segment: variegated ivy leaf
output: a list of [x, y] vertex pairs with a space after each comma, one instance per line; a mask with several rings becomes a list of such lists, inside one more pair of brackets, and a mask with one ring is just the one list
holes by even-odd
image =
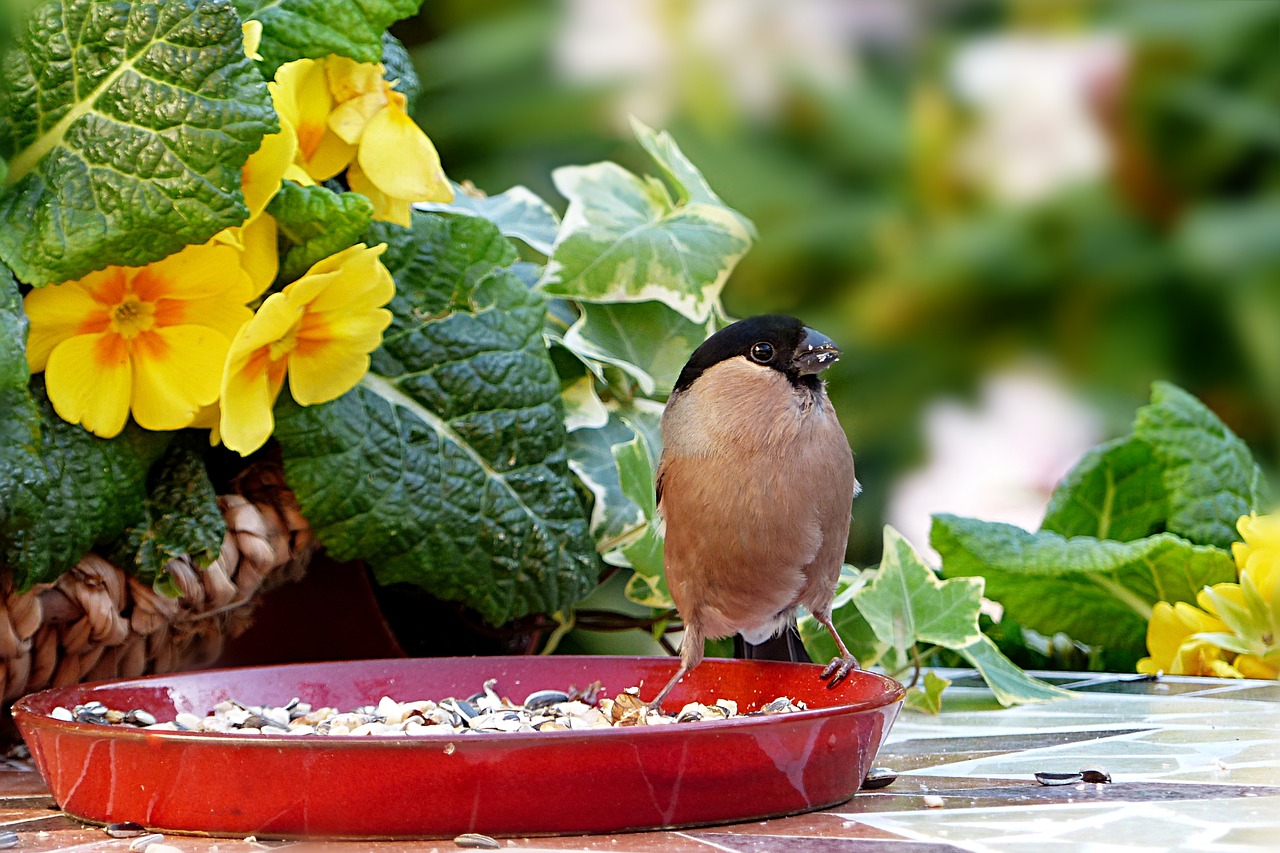
[[563, 389], [561, 395], [565, 410], [565, 428], [571, 432], [581, 429], [598, 429], [605, 426], [609, 419], [609, 413], [596, 390], [596, 385], [592, 376], [584, 375]]
[[671, 184], [671, 189], [658, 178], [640, 177], [611, 162], [557, 169], [553, 174], [554, 185], [570, 201], [540, 286], [548, 293], [587, 303], [662, 302], [697, 324], [709, 321], [728, 275], [751, 244], [752, 230], [749, 221], [723, 204], [666, 134], [657, 135], [637, 122], [636, 134]]
[[416, 205], [418, 209], [475, 216], [489, 220], [496, 225], [504, 236], [520, 240], [541, 254], [550, 256], [560, 223], [559, 215], [545, 201], [524, 186], [515, 186], [495, 196], [485, 196], [461, 184], [453, 183], [454, 199], [449, 203], [423, 202]]
[[633, 440], [613, 447], [613, 453], [624, 495], [642, 510], [646, 523], [641, 535], [620, 548], [621, 554], [634, 573], [627, 583], [626, 592], [628, 598], [642, 605], [660, 608], [674, 607], [664, 572], [663, 541], [658, 531], [658, 526], [654, 477], [656, 459], [643, 433], [637, 432]]
[[563, 336], [563, 345], [581, 358], [615, 366], [633, 378], [644, 395], [665, 397], [669, 395], [681, 369], [694, 349], [717, 329], [717, 319], [714, 314], [705, 321], [697, 322], [690, 320], [661, 301], [636, 303], [598, 304], [584, 303], [579, 317]]
[[635, 432], [615, 413], [606, 413], [606, 422], [600, 428], [581, 428], [570, 431], [566, 443], [570, 468], [592, 494], [594, 500], [589, 530], [592, 537], [597, 542], [614, 543], [621, 541], [644, 525], [646, 519], [641, 508], [624, 495], [613, 453], [613, 447], [634, 440]]

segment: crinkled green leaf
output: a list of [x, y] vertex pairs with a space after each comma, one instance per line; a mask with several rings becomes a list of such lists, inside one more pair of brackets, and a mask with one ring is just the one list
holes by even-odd
[[187, 434], [171, 444], [149, 474], [141, 522], [128, 528], [106, 553], [110, 561], [147, 582], [154, 582], [162, 575], [168, 560], [187, 556], [198, 566], [205, 567], [218, 556], [226, 531], [226, 523], [218, 505], [216, 492], [209, 478], [203, 457], [193, 436]]
[[290, 243], [281, 260], [280, 277], [285, 283], [299, 278], [315, 263], [357, 243], [372, 221], [373, 205], [365, 196], [353, 192], [335, 193], [322, 186], [302, 186], [291, 181], [285, 181], [266, 209], [278, 222], [279, 234]]
[[854, 595], [853, 602], [871, 626], [879, 640], [901, 651], [909, 648], [918, 641], [956, 648], [967, 646], [979, 637], [978, 617], [983, 588], [981, 579], [954, 577], [943, 581], [923, 562], [908, 541], [891, 526], [885, 525], [882, 562], [872, 581]]
[[417, 330], [423, 321], [455, 311], [466, 311], [471, 304], [471, 295], [480, 280], [499, 267], [508, 268], [518, 260], [516, 250], [489, 222], [473, 217], [451, 217], [414, 213], [412, 228], [406, 228], [383, 222], [374, 222], [365, 235], [368, 244], [385, 243], [389, 246], [381, 259], [399, 283], [402, 279], [412, 282], [412, 287], [399, 287], [391, 306], [394, 317], [389, 336]]
[[491, 224], [471, 217], [445, 217], [416, 213], [413, 230], [384, 256], [396, 281], [395, 321], [374, 358], [372, 372], [352, 391], [332, 403], [312, 407], [282, 406], [275, 433], [283, 452], [286, 476], [319, 539], [336, 559], [364, 558], [382, 583], [412, 582], [439, 598], [464, 602], [496, 625], [533, 612], [552, 613], [574, 605], [596, 582], [596, 565], [586, 517], [568, 468], [559, 385], [542, 336], [544, 301], [508, 269], [515, 252]]
[[240, 20], [228, 0], [170, 0], [129, 4], [104, 0], [69, 0], [44, 4], [35, 11], [17, 47], [0, 58], [0, 102], [5, 102], [14, 149], [7, 186], [0, 195], [0, 255], [21, 280], [34, 285], [71, 280], [109, 264], [138, 266], [163, 258], [188, 244], [204, 242], [220, 229], [240, 224], [247, 214], [241, 190], [241, 167], [266, 134], [279, 128], [264, 79], [243, 52]]
[[956, 650], [977, 670], [992, 691], [997, 701], [1004, 706], [1051, 701], [1072, 696], [1072, 692], [1037, 679], [1025, 672], [1006, 657], [989, 637], [981, 634], [974, 643]]
[[1066, 536], [1085, 536], [1123, 541], [1139, 539], [1162, 530], [1168, 511], [1162, 466], [1150, 444], [1139, 438], [1128, 436], [1099, 446], [1087, 452], [1055, 490], [1042, 523], [1042, 529]]
[[553, 173], [554, 184], [569, 201], [541, 286], [546, 292], [584, 302], [664, 302], [693, 322], [704, 323], [711, 317], [727, 276], [752, 243], [748, 220], [720, 203], [668, 136], [657, 138], [645, 127], [639, 137], [676, 189], [676, 200], [661, 180], [637, 176], [610, 162], [560, 168]]
[[40, 414], [28, 389], [29, 373], [25, 351], [27, 325], [16, 283], [8, 269], [0, 264], [0, 565], [31, 567], [41, 561], [42, 546], [47, 548], [47, 542], [35, 532], [45, 512], [45, 497], [48, 488], [46, 468], [40, 457]]
[[415, 14], [422, 0], [283, 0], [235, 0], [235, 5], [244, 20], [261, 20], [263, 28], [262, 44], [259, 51], [263, 57], [264, 72], [270, 76], [279, 65], [298, 59], [322, 57], [331, 54], [346, 56], [361, 62], [379, 62], [383, 57], [383, 33], [392, 23]]
[[[879, 641], [871, 626], [853, 602], [853, 598], [875, 576], [873, 571], [860, 571], [849, 565], [843, 565], [833, 601], [832, 621], [846, 645], [864, 668], [877, 664], [890, 649], [890, 645]], [[798, 628], [807, 651], [813, 661], [828, 661], [838, 656], [838, 648], [827, 630], [810, 615], [806, 614], [798, 621]]]
[[418, 209], [475, 216], [494, 222], [504, 236], [520, 240], [541, 254], [550, 256], [560, 224], [559, 216], [545, 201], [524, 186], [516, 186], [494, 196], [480, 195], [462, 185], [454, 183], [454, 200], [449, 203], [424, 202], [417, 204]]
[[1169, 512], [1166, 529], [1196, 543], [1227, 549], [1238, 539], [1235, 527], [1239, 517], [1253, 511], [1269, 511], [1266, 482], [1247, 445], [1195, 397], [1170, 383], [1158, 382], [1153, 387], [1151, 404], [1140, 409], [1134, 428], [1134, 436], [1149, 442], [1164, 466], [1164, 483], [1168, 498]]
[[43, 503], [38, 525], [24, 524], [13, 518], [0, 531], [0, 542], [6, 551], [0, 555], [0, 563], [12, 567], [19, 587], [55, 579], [96, 545], [108, 544], [142, 517], [148, 468], [161, 455], [172, 434], [148, 432], [130, 424], [121, 435], [106, 441], [58, 418], [44, 391], [43, 376], [32, 380], [32, 396], [39, 412], [39, 457], [44, 469], [43, 484], [37, 474], [30, 481]]
[[602, 304], [582, 303], [582, 314], [563, 336], [563, 344], [580, 357], [615, 366], [632, 376], [645, 395], [668, 396], [691, 352], [717, 329], [715, 317], [700, 323], [688, 319], [662, 302]]
[[932, 671], [927, 671], [923, 677], [923, 687], [910, 687], [905, 694], [905, 704], [907, 708], [934, 715], [940, 714], [942, 705], [942, 693], [952, 682]]
[[986, 595], [1004, 606], [1008, 618], [1048, 635], [1062, 630], [1076, 640], [1129, 654], [1134, 662], [1145, 653], [1146, 626], [1156, 601], [1194, 601], [1197, 592], [1205, 585], [1235, 580], [1235, 565], [1229, 554], [1215, 547], [1199, 546], [1168, 532], [1128, 543], [1082, 537], [1066, 538], [1052, 532], [1030, 533], [1015, 526], [936, 514], [931, 535], [932, 546], [943, 556], [943, 573], [952, 578], [979, 576], [986, 579]]
[[421, 93], [421, 84], [410, 56], [403, 43], [389, 32], [383, 32], [382, 37], [382, 62], [384, 66], [385, 78], [392, 83], [394, 88], [406, 96], [408, 111], [412, 114], [414, 106]]

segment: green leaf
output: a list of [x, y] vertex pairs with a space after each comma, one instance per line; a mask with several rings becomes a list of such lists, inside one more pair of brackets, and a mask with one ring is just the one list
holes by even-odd
[[954, 578], [942, 580], [923, 562], [907, 540], [891, 526], [886, 525], [884, 531], [884, 550], [881, 564], [872, 581], [854, 595], [853, 602], [871, 626], [880, 641], [900, 651], [908, 649], [917, 641], [955, 648], [967, 646], [979, 638], [978, 618], [983, 589], [983, 581], [972, 578]]
[[346, 56], [361, 62], [380, 62], [383, 57], [383, 33], [392, 23], [417, 13], [422, 0], [352, 0], [348, 3], [329, 0], [235, 0], [235, 5], [244, 20], [260, 20], [264, 29], [259, 51], [263, 57], [264, 72], [270, 77], [279, 65], [298, 59], [322, 57], [331, 54]]
[[149, 474], [142, 521], [128, 529], [107, 552], [109, 561], [152, 584], [164, 573], [166, 563], [173, 558], [189, 557], [197, 567], [205, 567], [219, 555], [226, 530], [225, 520], [219, 508], [216, 492], [208, 476], [203, 456], [197, 448], [194, 436], [189, 433], [173, 443]]
[[32, 393], [39, 415], [39, 458], [45, 472], [23, 470], [29, 490], [43, 502], [37, 524], [24, 524], [22, 516], [12, 517], [0, 528], [0, 563], [13, 567], [15, 580], [22, 589], [34, 583], [52, 581], [96, 545], [109, 543], [142, 517], [148, 469], [165, 448], [171, 434], [147, 432], [130, 424], [122, 434], [111, 440], [101, 439], [57, 416], [44, 391], [43, 376], [32, 379]]
[[42, 560], [42, 550], [47, 548], [47, 541], [37, 535], [37, 530], [45, 511], [45, 499], [48, 489], [47, 473], [41, 457], [40, 413], [28, 389], [29, 373], [25, 351], [27, 324], [16, 282], [7, 268], [0, 265], [0, 565], [31, 568]]
[[[890, 644], [879, 641], [870, 624], [853, 602], [854, 596], [876, 575], [874, 571], [859, 571], [851, 566], [843, 565], [833, 601], [832, 621], [847, 647], [864, 668], [874, 665], [890, 650]], [[838, 655], [838, 648], [828, 631], [810, 615], [806, 614], [798, 621], [798, 628], [807, 651], [814, 661], [830, 661]]]
[[524, 186], [515, 186], [495, 196], [486, 196], [459, 184], [453, 183], [454, 199], [451, 203], [422, 202], [416, 205], [418, 209], [475, 216], [488, 220], [496, 225], [504, 236], [520, 240], [541, 254], [550, 256], [560, 224], [559, 216], [546, 202]]
[[501, 267], [510, 267], [518, 260], [514, 247], [488, 222], [474, 217], [452, 217], [415, 213], [412, 227], [408, 229], [384, 222], [373, 222], [366, 234], [366, 242], [371, 245], [387, 242], [388, 248], [381, 259], [396, 280], [412, 282], [412, 287], [397, 287], [397, 294], [390, 306], [394, 316], [389, 336], [416, 330], [424, 320], [445, 316], [454, 311], [466, 311], [471, 304], [471, 296], [479, 281]]
[[597, 304], [583, 303], [580, 317], [564, 335], [563, 342], [566, 347], [581, 357], [616, 366], [634, 378], [644, 395], [668, 396], [682, 368], [692, 351], [715, 331], [715, 318], [702, 323], [692, 322], [660, 301], [640, 303]]
[[923, 682], [923, 689], [919, 687], [912, 687], [907, 690], [905, 697], [905, 704], [907, 708], [934, 715], [940, 714], [942, 704], [942, 693], [952, 682], [932, 671], [924, 673]]
[[406, 96], [407, 110], [412, 115], [416, 103], [421, 93], [421, 85], [411, 57], [403, 43], [389, 32], [383, 32], [382, 37], [382, 58], [385, 79], [392, 83], [394, 88]]
[[571, 607], [593, 586], [597, 572], [585, 514], [568, 469], [559, 385], [542, 336], [544, 302], [504, 265], [514, 260], [514, 251], [491, 224], [474, 218], [450, 218], [416, 213], [413, 230], [387, 253], [399, 293], [391, 305], [396, 318], [374, 359], [372, 372], [352, 391], [332, 403], [312, 407], [282, 406], [275, 433], [283, 452], [286, 476], [317, 536], [337, 560], [366, 559], [381, 583], [412, 582], [441, 599], [463, 602], [495, 625], [531, 613], [551, 613]]
[[241, 167], [266, 134], [279, 129], [265, 81], [243, 53], [240, 20], [230, 3], [199, 0], [123, 3], [106, 0], [70, 0], [45, 4], [36, 10], [17, 47], [0, 59], [0, 101], [6, 102], [14, 147], [7, 186], [0, 195], [0, 255], [22, 281], [35, 285], [75, 279], [109, 264], [140, 266], [162, 258], [189, 244], [202, 243], [223, 228], [240, 224], [248, 216], [241, 190]]
[[556, 169], [552, 181], [569, 203], [540, 286], [548, 293], [587, 302], [663, 302], [697, 324], [709, 321], [728, 275], [752, 243], [748, 221], [718, 201], [687, 162], [667, 136], [662, 142], [652, 141], [646, 147], [673, 182], [680, 200], [673, 200], [666, 186], [655, 178], [641, 178], [610, 162]]
[[1196, 543], [1227, 549], [1238, 539], [1235, 527], [1239, 517], [1253, 511], [1271, 510], [1264, 478], [1247, 445], [1195, 397], [1169, 383], [1158, 382], [1153, 386], [1152, 403], [1139, 410], [1133, 435], [1150, 443], [1164, 466], [1164, 484], [1168, 495], [1169, 513], [1166, 529]]
[[659, 535], [654, 481], [655, 457], [643, 433], [637, 430], [633, 439], [612, 448], [622, 492], [627, 499], [640, 509], [646, 522], [643, 532], [639, 538], [621, 547], [622, 555], [634, 571], [626, 589], [627, 597], [638, 603], [653, 607], [666, 608], [675, 606], [665, 579], [663, 541]]
[[613, 454], [614, 447], [634, 440], [636, 433], [615, 413], [606, 412], [606, 422], [601, 428], [573, 430], [569, 433], [566, 444], [569, 456], [569, 466], [591, 493], [594, 499], [590, 523], [590, 534], [599, 541], [627, 540], [636, 536], [646, 521], [644, 510], [625, 495], [618, 475], [618, 463]]
[[1087, 452], [1053, 493], [1041, 528], [1065, 536], [1085, 536], [1123, 541], [1139, 539], [1162, 530], [1168, 511], [1162, 466], [1148, 442], [1131, 435], [1099, 446]]
[[942, 556], [944, 573], [949, 577], [979, 576], [986, 579], [986, 595], [1004, 606], [1007, 618], [1046, 634], [1062, 631], [1079, 641], [1127, 653], [1135, 660], [1145, 654], [1146, 625], [1156, 602], [1192, 601], [1203, 586], [1235, 579], [1235, 565], [1230, 556], [1218, 548], [1195, 545], [1168, 532], [1128, 543], [1082, 537], [1068, 539], [1051, 532], [1030, 533], [1015, 526], [936, 514], [930, 541]]
[[315, 263], [358, 243], [372, 221], [373, 205], [365, 196], [353, 192], [335, 193], [322, 186], [302, 186], [286, 180], [266, 209], [277, 221], [279, 232], [290, 244], [281, 261], [280, 277], [285, 283], [298, 279]]
[[1028, 675], [1005, 656], [990, 638], [982, 634], [974, 643], [956, 650], [977, 670], [992, 691], [997, 701], [1004, 706], [1051, 701], [1076, 695], [1070, 691], [1054, 686]]

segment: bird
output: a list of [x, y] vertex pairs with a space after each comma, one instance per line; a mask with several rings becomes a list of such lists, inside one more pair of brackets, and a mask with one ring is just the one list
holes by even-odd
[[850, 530], [853, 500], [859, 490], [850, 443], [835, 413], [820, 374], [838, 360], [841, 351], [831, 339], [790, 316], [771, 314], [739, 320], [712, 334], [694, 350], [678, 376], [661, 418], [662, 450], [655, 479], [666, 579], [684, 628], [679, 669], [648, 706], [657, 709], [679, 680], [703, 660], [705, 640], [741, 635], [749, 648], [782, 636], [803, 653], [794, 627], [798, 608], [803, 606], [832, 636], [840, 652], [820, 674], [833, 688], [859, 666], [832, 623], [832, 605]]

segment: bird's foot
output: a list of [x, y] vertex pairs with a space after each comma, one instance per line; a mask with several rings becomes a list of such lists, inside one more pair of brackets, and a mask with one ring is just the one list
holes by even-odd
[[847, 678], [850, 673], [861, 668], [853, 656], [843, 657], [837, 656], [830, 661], [821, 673], [820, 677], [824, 680], [828, 680], [827, 689], [834, 688]]

